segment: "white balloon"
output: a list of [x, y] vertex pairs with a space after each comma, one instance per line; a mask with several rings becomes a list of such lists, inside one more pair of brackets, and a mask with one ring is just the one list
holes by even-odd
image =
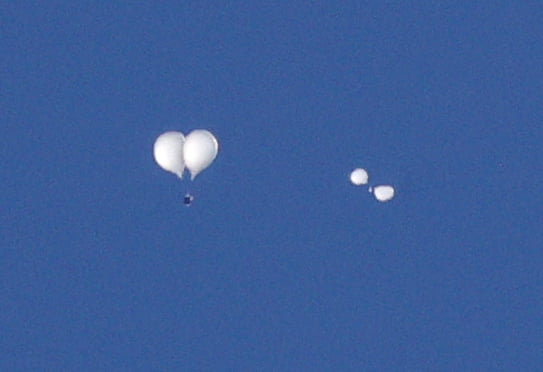
[[184, 166], [183, 150], [185, 139], [181, 132], [172, 131], [161, 134], [154, 143], [154, 158], [160, 167], [167, 171], [175, 174], [180, 178], [182, 178]]
[[183, 152], [185, 164], [191, 174], [191, 180], [193, 180], [199, 173], [210, 165], [216, 157], [218, 152], [218, 143], [215, 137], [208, 130], [195, 130], [186, 136]]
[[350, 179], [353, 184], [357, 186], [367, 184], [368, 180], [368, 175], [367, 171], [361, 168], [357, 168], [352, 171], [352, 172], [350, 176]]
[[385, 202], [391, 200], [394, 196], [395, 191], [393, 187], [389, 185], [381, 185], [373, 188], [373, 192], [376, 199], [381, 202]]

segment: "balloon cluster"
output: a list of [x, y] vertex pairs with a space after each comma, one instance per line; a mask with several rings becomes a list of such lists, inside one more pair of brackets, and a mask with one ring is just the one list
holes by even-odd
[[[191, 132], [185, 137], [182, 132], [174, 131], [166, 132], [160, 135], [156, 140], [154, 144], [154, 157], [159, 166], [166, 171], [176, 174], [181, 179], [185, 168], [189, 170], [192, 180], [212, 163], [216, 157], [218, 152], [218, 142], [214, 135], [207, 130], [199, 129]], [[376, 199], [381, 202], [385, 202], [391, 200], [394, 196], [394, 188], [389, 185], [379, 185], [374, 187], [369, 186], [369, 191], [373, 193]], [[361, 168], [355, 168], [350, 175], [350, 180], [354, 185], [359, 186], [367, 184], [369, 177], [367, 171]], [[187, 193], [184, 198], [184, 202], [187, 206], [191, 204], [193, 196]]]
[[[373, 187], [369, 186], [369, 191], [373, 193], [376, 199], [381, 202], [385, 202], [391, 200], [394, 196], [395, 191], [393, 187], [389, 185], [380, 185]], [[361, 168], [356, 168], [351, 172], [350, 177], [351, 182], [355, 185], [358, 186], [364, 185], [368, 183], [369, 176], [366, 170]]]
[[206, 130], [199, 129], [191, 132], [185, 137], [181, 132], [171, 131], [164, 133], [157, 138], [154, 144], [154, 157], [159, 166], [166, 171], [176, 174], [180, 178], [182, 178], [185, 167], [190, 171], [192, 181], [202, 171], [210, 165], [216, 157], [218, 152], [218, 142], [212, 133]]
[[[206, 130], [199, 129], [191, 132], [185, 137], [181, 132], [171, 131], [164, 133], [157, 138], [154, 144], [154, 157], [159, 166], [166, 171], [176, 174], [180, 178], [182, 178], [185, 167], [190, 171], [192, 181], [202, 171], [210, 165], [216, 157], [218, 152], [218, 142], [212, 133]], [[187, 207], [190, 206], [194, 198], [188, 191], [183, 198], [183, 202]]]

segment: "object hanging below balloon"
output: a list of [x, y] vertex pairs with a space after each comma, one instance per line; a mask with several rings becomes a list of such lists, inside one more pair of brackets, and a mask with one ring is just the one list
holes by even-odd
[[393, 187], [389, 185], [378, 185], [380, 186], [375, 186], [373, 189], [373, 193], [376, 199], [381, 202], [386, 202], [390, 200], [394, 197], [395, 191]]

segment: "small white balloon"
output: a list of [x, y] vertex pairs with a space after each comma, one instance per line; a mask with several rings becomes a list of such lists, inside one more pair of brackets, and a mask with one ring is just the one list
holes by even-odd
[[385, 202], [391, 200], [394, 196], [395, 191], [393, 187], [389, 185], [381, 185], [373, 188], [373, 192], [376, 199], [381, 202]]
[[186, 136], [183, 152], [185, 164], [191, 174], [191, 180], [193, 180], [199, 173], [210, 165], [216, 157], [218, 152], [218, 142], [214, 136], [208, 130], [195, 130]]
[[369, 178], [367, 171], [361, 168], [357, 168], [352, 171], [352, 172], [350, 176], [350, 179], [353, 184], [357, 186], [363, 185], [368, 183], [368, 176]]
[[161, 134], [154, 143], [154, 156], [155, 160], [160, 167], [167, 171], [175, 174], [181, 179], [184, 170], [184, 166], [183, 150], [185, 139], [181, 132], [171, 131]]

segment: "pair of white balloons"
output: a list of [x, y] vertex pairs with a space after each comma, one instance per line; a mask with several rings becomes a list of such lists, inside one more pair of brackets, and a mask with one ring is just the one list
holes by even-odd
[[159, 166], [166, 171], [176, 174], [180, 178], [182, 178], [185, 167], [190, 171], [192, 181], [202, 171], [210, 165], [216, 157], [218, 152], [218, 142], [214, 135], [207, 130], [199, 129], [191, 132], [185, 137], [181, 132], [171, 131], [164, 133], [158, 137], [154, 144], [154, 157]]
[[[395, 191], [393, 187], [389, 185], [378, 185], [380, 186], [370, 187], [369, 191], [373, 193], [376, 199], [381, 202], [385, 202], [391, 200], [394, 196]], [[366, 170], [361, 168], [356, 168], [351, 172], [350, 179], [353, 184], [357, 186], [364, 185], [368, 183], [369, 176]]]

